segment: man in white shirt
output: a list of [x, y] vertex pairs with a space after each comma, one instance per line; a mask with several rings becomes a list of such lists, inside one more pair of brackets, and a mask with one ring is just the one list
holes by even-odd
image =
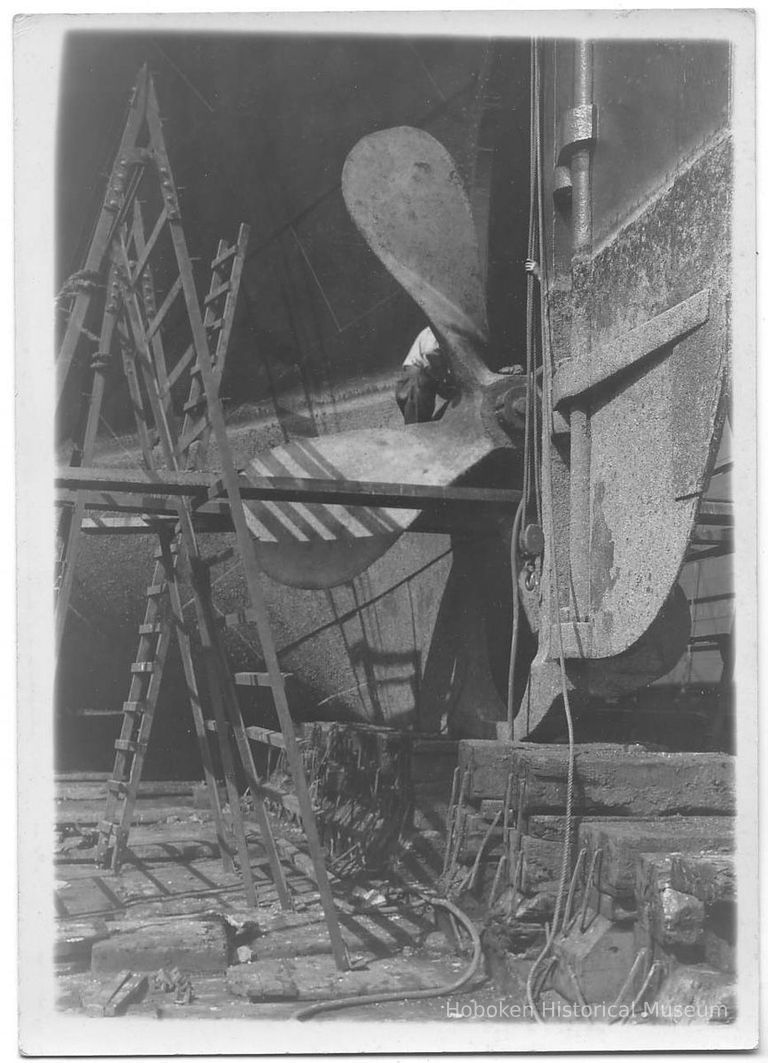
[[[435, 401], [438, 396], [449, 401], [455, 393], [455, 383], [449, 362], [431, 328], [426, 326], [416, 337], [403, 363], [403, 367], [396, 386], [395, 397], [406, 424], [435, 420]], [[444, 412], [445, 406], [439, 411], [438, 418]]]

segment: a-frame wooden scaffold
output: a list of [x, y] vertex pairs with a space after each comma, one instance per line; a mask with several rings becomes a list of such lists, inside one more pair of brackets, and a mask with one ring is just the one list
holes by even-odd
[[[158, 545], [126, 701], [99, 837], [98, 859], [117, 870], [125, 850], [171, 639], [178, 643], [207, 788], [224, 864], [231, 869], [236, 854], [248, 903], [257, 903], [236, 776], [238, 759], [252, 795], [260, 833], [281, 905], [292, 904], [264, 800], [268, 792], [258, 774], [250, 742], [259, 741], [284, 749], [336, 963], [341, 970], [348, 966], [298, 742], [260, 584], [260, 574], [246, 522], [240, 481], [229, 445], [219, 394], [248, 238], [245, 224], [233, 244], [220, 243], [211, 264], [210, 287], [200, 305], [152, 77], [143, 67], [131, 96], [127, 120], [84, 266], [67, 284], [68, 318], [57, 364], [59, 399], [74, 359], [91, 342], [90, 385], [75, 435], [70, 467], [75, 484], [59, 493], [59, 554], [57, 562], [56, 638], [59, 649], [71, 597], [79, 540], [86, 520], [105, 532], [140, 531], [157, 535]], [[255, 623], [267, 672], [239, 674], [238, 681], [270, 687], [281, 730], [245, 726], [222, 640], [220, 619], [214, 615], [209, 574], [213, 559], [201, 555], [197, 534], [199, 508], [218, 500], [234, 531], [250, 606], [225, 624]], [[126, 493], [125, 469], [109, 474], [92, 468], [102, 404], [117, 346], [130, 396], [143, 466], [135, 475], [167, 495], [161, 504]], [[193, 653], [189, 621], [182, 612], [180, 573], [185, 568], [192, 588], [202, 661]], [[231, 815], [231, 830], [222, 811], [210, 739], [215, 736]], [[215, 445], [218, 466], [202, 494], [199, 483], [211, 440]], [[166, 281], [159, 307], [155, 278], [166, 277], [170, 262], [176, 279]], [[112, 517], [86, 516], [96, 510], [111, 511]], [[201, 664], [205, 683], [197, 682]]]

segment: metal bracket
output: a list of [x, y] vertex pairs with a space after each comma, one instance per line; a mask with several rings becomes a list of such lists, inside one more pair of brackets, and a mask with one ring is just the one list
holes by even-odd
[[555, 167], [554, 173], [552, 194], [556, 201], [563, 201], [571, 198], [572, 192], [572, 182], [570, 168], [566, 165], [559, 165]]
[[575, 400], [598, 387], [610, 383], [616, 383], [619, 378], [640, 365], [661, 349], [672, 345], [706, 322], [709, 316], [710, 290], [704, 289], [612, 341], [596, 347], [587, 358], [571, 359], [560, 363], [553, 380], [553, 403], [555, 407]]
[[559, 168], [568, 162], [573, 154], [578, 151], [589, 150], [594, 146], [596, 140], [597, 120], [597, 107], [593, 104], [582, 104], [569, 109], [563, 113], [558, 123], [557, 138], [557, 163]]

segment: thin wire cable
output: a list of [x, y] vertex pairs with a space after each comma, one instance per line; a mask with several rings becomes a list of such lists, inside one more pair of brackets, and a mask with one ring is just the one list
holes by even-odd
[[[537, 440], [538, 422], [536, 411], [536, 367], [534, 353], [534, 277], [529, 271], [526, 276], [526, 390], [523, 467], [523, 490], [513, 524], [510, 547], [510, 569], [513, 597], [513, 612], [507, 688], [507, 724], [512, 727], [514, 719], [515, 686], [514, 679], [519, 641], [520, 609], [518, 578], [518, 546], [521, 526], [527, 515], [532, 483], [531, 468], [533, 463], [533, 482], [536, 500], [536, 517], [540, 519], [539, 449]], [[538, 139], [535, 128], [538, 110], [534, 92], [535, 42], [532, 42], [530, 57], [531, 69], [531, 89], [529, 105], [529, 198], [527, 260], [534, 258], [538, 233], [536, 224], [537, 150]]]
[[[557, 618], [558, 653], [560, 668], [561, 691], [568, 733], [568, 758], [566, 802], [563, 847], [560, 877], [552, 923], [543, 948], [530, 970], [526, 985], [527, 998], [536, 1021], [543, 1024], [544, 1020], [539, 1013], [533, 989], [535, 975], [551, 948], [558, 930], [568, 874], [573, 807], [575, 763], [575, 742], [572, 713], [568, 693], [560, 614], [560, 586], [556, 542], [552, 534], [550, 546]], [[547, 296], [548, 290], [548, 281], [544, 248], [543, 224], [539, 229], [539, 254], [541, 315], [544, 365], [549, 369], [548, 378], [545, 383], [543, 401], [545, 407], [543, 411], [544, 423], [549, 424], [551, 420], [551, 391], [550, 387], [552, 350]], [[535, 39], [532, 43], [532, 66], [538, 66], [538, 43]], [[541, 152], [541, 137], [535, 137], [537, 155]], [[536, 996], [541, 990], [541, 983], [537, 988]], [[537, 85], [532, 85], [532, 91], [537, 91]]]
[[[532, 136], [533, 144], [536, 202], [535, 212], [539, 262], [543, 263], [545, 250], [543, 244], [542, 232], [543, 202], [541, 154], [540, 69], [538, 48], [534, 46], [533, 56], [534, 78], [533, 100], [534, 98]], [[530, 385], [533, 390], [534, 446], [534, 467], [536, 491], [537, 519], [541, 522], [542, 506], [542, 492], [540, 474], [542, 454], [542, 444], [539, 423], [539, 405], [536, 399], [536, 384], [539, 368], [534, 350], [534, 377]], [[539, 331], [543, 326], [540, 305], [539, 310]], [[541, 346], [539, 341], [539, 354]]]
[[513, 605], [512, 630], [509, 661], [507, 691], [507, 721], [511, 728], [514, 721], [514, 715], [515, 689], [514, 676], [517, 660], [517, 653], [519, 637], [520, 605], [520, 598], [518, 580], [517, 552], [523, 508], [521, 501], [517, 508], [511, 534], [510, 551], [510, 571], [512, 586]]

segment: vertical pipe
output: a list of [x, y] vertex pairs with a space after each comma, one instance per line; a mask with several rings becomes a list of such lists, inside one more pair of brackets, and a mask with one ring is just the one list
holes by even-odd
[[[591, 152], [588, 147], [574, 153], [571, 160], [572, 202], [572, 254], [576, 255], [589, 249], [592, 232], [590, 173]], [[591, 106], [592, 102], [592, 47], [590, 41], [578, 41], [575, 45], [573, 91], [573, 107]]]
[[[573, 602], [573, 620], [585, 621], [588, 617], [590, 609], [590, 446], [588, 413], [586, 403], [572, 406], [570, 421], [571, 436], [570, 453], [570, 561]], [[592, 227], [590, 157], [589, 147], [574, 153], [571, 162], [572, 196], [572, 259], [574, 263], [581, 254], [588, 253], [591, 243]], [[592, 50], [590, 41], [580, 41], [575, 44], [573, 94], [575, 107], [590, 105], [592, 101]], [[573, 357], [584, 358], [589, 356], [584, 336], [579, 334], [578, 324], [572, 328]], [[577, 291], [575, 282], [572, 291]]]

